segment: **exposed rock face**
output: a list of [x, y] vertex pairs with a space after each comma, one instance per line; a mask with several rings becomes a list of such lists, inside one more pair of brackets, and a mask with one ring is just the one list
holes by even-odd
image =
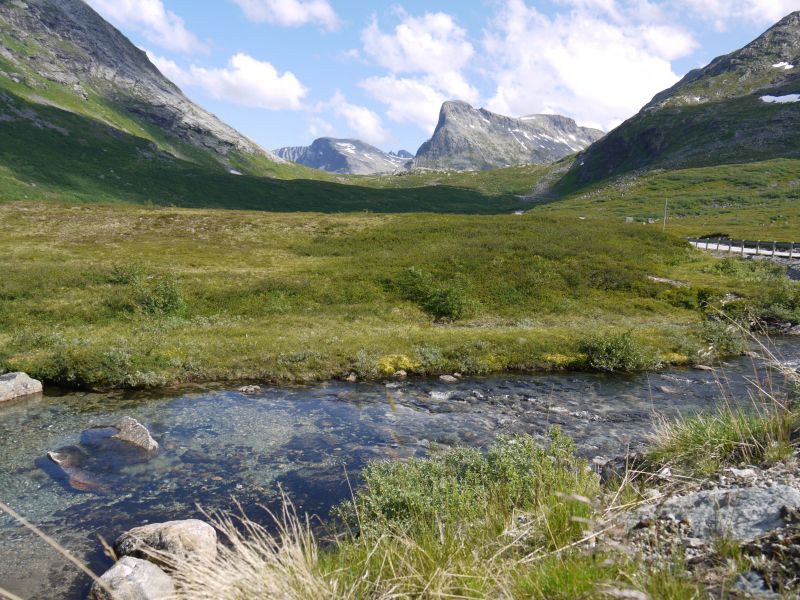
[[728, 489], [702, 490], [669, 499], [658, 507], [654, 514], [657, 519], [669, 518], [687, 524], [693, 537], [709, 541], [723, 537], [740, 541], [750, 541], [763, 534], [785, 526], [786, 509], [800, 509], [800, 490], [786, 485], [778, 484], [768, 488], [756, 487], [737, 487]]
[[[127, 111], [133, 118], [161, 128], [181, 141], [211, 153], [221, 159], [233, 151], [273, 158], [256, 144], [192, 102], [152, 64], [145, 54], [81, 0], [27, 0], [23, 2], [0, 2], [0, 32], [25, 43], [6, 46], [0, 41], [0, 53], [5, 59], [22, 66], [56, 84], [60, 84], [78, 97], [85, 99], [95, 94]], [[35, 53], [19, 48], [36, 46]]]
[[173, 598], [175, 594], [175, 586], [173, 580], [156, 565], [147, 561], [127, 556], [118, 561], [109, 571], [102, 575], [100, 579], [108, 590], [104, 589], [95, 581], [88, 596], [89, 600], [167, 600]]
[[17, 372], [0, 375], [0, 403], [23, 397], [41, 393], [43, 389], [42, 383], [31, 378], [25, 373]]
[[165, 555], [179, 559], [185, 559], [195, 555], [214, 559], [217, 553], [217, 538], [215, 529], [203, 521], [193, 519], [153, 524], [135, 528], [122, 535], [113, 546], [118, 556], [131, 556], [149, 560], [159, 563], [167, 562]]
[[280, 148], [274, 151], [277, 156], [283, 159], [310, 167], [330, 172], [344, 174], [360, 174], [364, 175], [392, 173], [405, 168], [409, 160], [403, 157], [384, 152], [377, 148], [358, 140], [348, 139], [321, 138], [314, 141], [311, 146], [291, 147]]
[[112, 439], [127, 443], [150, 453], [157, 451], [159, 447], [158, 443], [153, 439], [146, 427], [131, 417], [124, 417], [114, 424], [113, 427], [118, 432], [112, 436]]
[[[679, 168], [747, 162], [777, 158], [800, 158], [800, 102], [786, 101], [800, 92], [800, 12], [793, 12], [745, 48], [715, 59], [707, 67], [690, 72], [678, 84], [659, 94], [637, 114], [579, 156], [564, 182], [569, 185], [590, 183], [633, 171], [655, 168]], [[769, 101], [770, 97], [784, 100], [780, 102]]]
[[573, 119], [556, 115], [534, 115], [518, 118], [512, 118], [492, 113], [484, 109], [476, 109], [464, 102], [445, 102], [441, 109], [439, 122], [431, 139], [421, 146], [413, 163], [414, 168], [465, 170], [481, 170], [525, 164], [541, 164], [553, 162], [584, 149], [604, 135], [602, 131], [578, 126]]

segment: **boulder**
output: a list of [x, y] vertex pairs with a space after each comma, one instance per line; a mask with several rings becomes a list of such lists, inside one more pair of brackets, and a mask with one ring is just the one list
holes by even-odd
[[194, 556], [200, 556], [212, 559], [217, 555], [217, 538], [215, 529], [201, 520], [192, 519], [145, 525], [132, 529], [118, 538], [113, 547], [118, 556], [130, 556], [150, 560], [160, 564], [168, 563], [170, 557], [185, 559]]
[[131, 417], [125, 417], [114, 423], [113, 427], [118, 432], [111, 437], [113, 439], [127, 443], [148, 452], [154, 452], [158, 450], [159, 446], [157, 442], [153, 439], [146, 427]]
[[43, 387], [41, 382], [33, 379], [24, 373], [17, 372], [0, 375], [0, 403], [27, 396], [43, 392]]
[[239, 388], [238, 391], [246, 395], [250, 395], [257, 394], [261, 392], [261, 387], [257, 385], [247, 385]]
[[458, 383], [459, 379], [452, 375], [443, 375], [439, 378], [443, 383], [452, 384]]
[[175, 586], [172, 578], [157, 566], [147, 561], [127, 556], [116, 563], [113, 567], [100, 577], [100, 580], [107, 589], [95, 582], [92, 587], [88, 596], [89, 600], [166, 600], [175, 597]]

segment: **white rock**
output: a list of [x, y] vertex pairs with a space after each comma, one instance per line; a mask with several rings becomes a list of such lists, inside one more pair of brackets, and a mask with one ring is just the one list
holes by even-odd
[[458, 383], [459, 379], [451, 375], [443, 375], [439, 377], [440, 381], [445, 382], [443, 383], [453, 384]]
[[126, 556], [119, 561], [108, 571], [99, 578], [108, 591], [95, 581], [88, 596], [89, 600], [165, 600], [173, 598], [175, 594], [174, 580], [157, 566], [144, 560]]
[[31, 378], [25, 373], [18, 372], [0, 375], [0, 402], [10, 401], [14, 399], [43, 392], [43, 387], [41, 382]]

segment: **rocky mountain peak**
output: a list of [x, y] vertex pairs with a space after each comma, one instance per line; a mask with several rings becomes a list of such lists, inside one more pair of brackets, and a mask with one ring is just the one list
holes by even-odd
[[557, 115], [531, 115], [519, 118], [513, 118], [493, 113], [483, 108], [477, 109], [462, 101], [448, 101], [442, 105], [438, 124], [432, 138], [421, 146], [413, 163], [414, 168], [468, 170], [480, 170], [524, 164], [541, 164], [555, 161], [585, 148], [604, 134], [598, 130], [580, 127], [571, 119]]

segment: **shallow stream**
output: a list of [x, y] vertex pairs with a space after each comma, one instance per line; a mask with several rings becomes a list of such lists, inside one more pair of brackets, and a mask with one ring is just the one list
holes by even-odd
[[[336, 382], [304, 387], [264, 387], [259, 394], [248, 395], [228, 389], [199, 388], [155, 393], [61, 393], [50, 389], [44, 396], [0, 406], [0, 499], [27, 517], [99, 573], [111, 566], [101, 549], [100, 536], [111, 542], [126, 529], [145, 523], [202, 516], [199, 509], [232, 509], [238, 501], [250, 517], [265, 518], [262, 506], [277, 507], [279, 487], [284, 490], [301, 511], [325, 516], [333, 505], [350, 495], [348, 477], [356, 485], [359, 470], [369, 460], [422, 456], [436, 448], [454, 445], [487, 446], [497, 435], [524, 432], [541, 437], [556, 424], [576, 441], [581, 455], [613, 457], [645, 445], [656, 414], [671, 416], [712, 409], [721, 401], [749, 402], [753, 379], [765, 385], [781, 385], [777, 375], [745, 357], [716, 372], [677, 370], [632, 376], [565, 374], [466, 379], [453, 386], [434, 380], [352, 384]], [[128, 414], [146, 425], [162, 447], [152, 460], [133, 463], [97, 460], [86, 463], [103, 482], [103, 493], [79, 493], [55, 475], [46, 452], [81, 443], [82, 432], [94, 426], [107, 425]], [[27, 599], [85, 598], [88, 581], [45, 544], [0, 515], [0, 586]], [[777, 341], [776, 351], [789, 364], [800, 367], [800, 339]]]

